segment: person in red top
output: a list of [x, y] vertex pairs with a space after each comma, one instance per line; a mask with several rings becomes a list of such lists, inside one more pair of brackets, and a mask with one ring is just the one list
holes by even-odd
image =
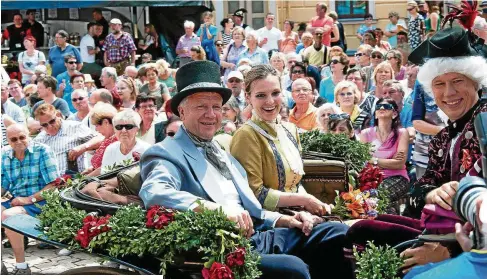
[[333, 25], [333, 19], [326, 14], [328, 8], [326, 4], [322, 3], [318, 3], [316, 6], [316, 12], [317, 16], [313, 17], [308, 23], [307, 29], [313, 34], [317, 28], [321, 27], [324, 31], [322, 41], [325, 46], [330, 47], [331, 43], [331, 36]]
[[12, 52], [12, 50], [25, 50], [23, 43], [25, 37], [30, 34], [30, 29], [28, 34], [27, 28], [23, 25], [23, 21], [21, 13], [15, 13], [13, 17], [13, 24], [8, 26], [4, 31], [1, 40], [2, 45], [7, 38], [9, 41], [9, 48]]

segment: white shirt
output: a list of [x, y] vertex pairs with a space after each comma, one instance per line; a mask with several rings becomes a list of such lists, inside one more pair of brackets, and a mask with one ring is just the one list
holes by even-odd
[[25, 120], [25, 116], [21, 108], [10, 100], [5, 100], [7, 101], [3, 104], [3, 108], [6, 114], [12, 118], [16, 123], [18, 123], [22, 124], [26, 122]]
[[278, 29], [274, 27], [271, 30], [267, 29], [267, 27], [260, 28], [257, 32], [259, 36], [259, 42], [263, 41], [265, 37], [266, 39], [267, 37], [267, 43], [262, 46], [262, 50], [263, 49], [267, 52], [274, 49], [279, 49], [278, 42], [280, 40], [282, 40], [282, 32]]
[[103, 156], [101, 170], [101, 175], [107, 172], [106, 166], [113, 166], [114, 164], [118, 164], [125, 160], [129, 159], [133, 159], [132, 152], [138, 152], [141, 156], [151, 145], [141, 140], [136, 139], [136, 144], [133, 149], [129, 151], [126, 155], [123, 155], [120, 150], [121, 143], [118, 141], [111, 144], [107, 147]]
[[[22, 64], [26, 70], [29, 70], [34, 72], [36, 66], [37, 66], [42, 62], [46, 62], [46, 59], [44, 53], [40, 51], [36, 50], [34, 50], [34, 54], [31, 56], [27, 55], [27, 51], [25, 51], [19, 54], [18, 59], [18, 63], [22, 63]], [[31, 79], [32, 75], [24, 74], [22, 74], [22, 83], [24, 84]]]
[[91, 55], [88, 52], [89, 49], [94, 49], [96, 48], [94, 38], [88, 34], [87, 34], [81, 39], [80, 46], [80, 52], [83, 62], [88, 63], [94, 63], [95, 61], [95, 54]]

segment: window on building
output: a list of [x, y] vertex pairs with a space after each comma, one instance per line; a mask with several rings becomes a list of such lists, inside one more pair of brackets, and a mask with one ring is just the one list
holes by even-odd
[[352, 18], [363, 19], [365, 15], [365, 14], [369, 13], [369, 1], [363, 0], [365, 1], [351, 0], [348, 0], [344, 1], [335, 1], [335, 10], [339, 16], [339, 18], [343, 18], [354, 19]]

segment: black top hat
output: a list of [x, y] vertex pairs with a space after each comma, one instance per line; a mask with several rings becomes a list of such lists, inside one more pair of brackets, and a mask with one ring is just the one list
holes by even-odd
[[224, 104], [228, 101], [232, 94], [231, 90], [223, 87], [221, 83], [220, 68], [217, 64], [211, 61], [193, 61], [182, 66], [176, 73], [176, 79], [177, 87], [179, 92], [172, 98], [171, 105], [171, 111], [179, 117], [178, 107], [183, 99], [193, 94], [200, 92], [212, 92], [219, 93], [221, 96]]
[[242, 18], [244, 17], [244, 13], [247, 13], [247, 10], [243, 8], [239, 8], [241, 9], [236, 10], [233, 15], [233, 16], [237, 16]]
[[475, 38], [470, 37], [474, 35], [459, 27], [452, 27], [440, 30], [431, 37], [423, 42], [416, 48], [412, 52], [408, 57], [409, 61], [417, 65], [423, 64], [428, 59], [443, 57], [477, 56], [484, 56], [484, 52], [474, 44]]

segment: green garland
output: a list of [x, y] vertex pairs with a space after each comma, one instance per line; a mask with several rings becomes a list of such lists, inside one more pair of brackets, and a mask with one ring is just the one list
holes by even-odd
[[361, 171], [367, 161], [371, 159], [370, 148], [370, 144], [366, 144], [355, 140], [350, 140], [346, 135], [342, 134], [323, 133], [318, 130], [313, 130], [302, 134], [300, 138], [303, 151], [310, 151], [324, 153], [329, 153], [334, 156], [344, 158], [346, 162], [350, 164], [352, 170], [357, 172]]
[[[204, 268], [210, 270], [214, 262], [225, 264], [228, 256], [239, 248], [245, 249], [245, 260], [243, 264], [231, 267], [235, 279], [247, 279], [258, 278], [261, 274], [257, 267], [260, 257], [256, 252], [251, 250], [250, 241], [244, 237], [236, 227], [234, 222], [229, 221], [221, 210], [213, 211], [207, 210], [197, 213], [192, 211], [174, 212], [174, 220], [161, 229], [148, 228], [146, 216], [147, 211], [136, 205], [124, 206], [108, 219], [107, 225], [110, 229], [99, 234], [90, 240], [87, 249], [118, 258], [129, 255], [138, 256], [151, 256], [161, 260], [160, 273], [164, 274], [169, 265], [176, 264], [189, 253], [200, 255], [199, 260], [205, 261]], [[47, 202], [42, 208], [42, 212], [38, 217], [40, 221], [40, 228], [49, 239], [69, 245], [70, 249], [77, 250], [83, 249], [75, 239], [83, 224], [83, 219], [88, 215], [85, 211], [76, 209], [60, 199], [59, 191], [56, 189], [42, 193]]]

